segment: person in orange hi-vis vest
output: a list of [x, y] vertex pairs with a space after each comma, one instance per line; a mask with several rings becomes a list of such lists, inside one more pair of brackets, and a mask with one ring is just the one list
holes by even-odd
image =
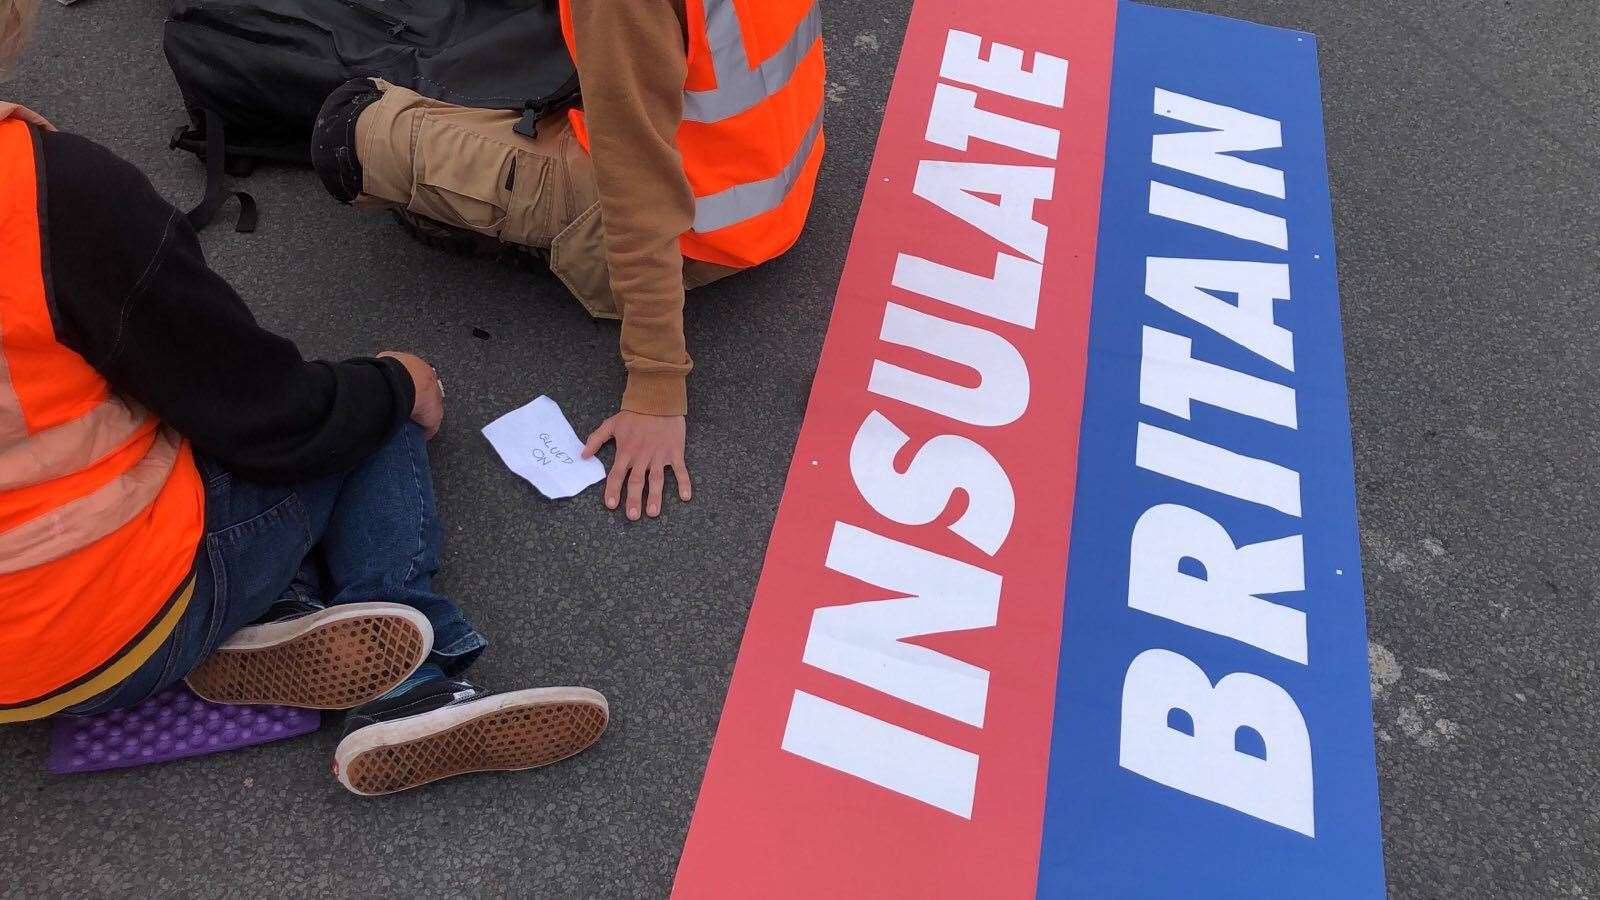
[[[86, 138], [58, 131], [41, 114], [0, 101], [0, 724], [129, 707], [180, 681], [215, 702], [351, 709], [333, 767], [342, 784], [361, 795], [386, 793], [466, 771], [528, 768], [572, 755], [596, 741], [608, 720], [605, 698], [590, 689], [567, 687], [488, 693], [460, 676], [487, 644], [453, 603], [432, 589], [442, 538], [424, 447], [443, 421], [443, 391], [431, 366], [401, 352], [335, 363], [305, 360], [292, 342], [260, 328], [239, 296], [206, 264], [190, 224], [133, 167]], [[12, 68], [37, 11], [38, 0], [0, 0], [0, 78]]]
[[604, 503], [633, 520], [660, 514], [669, 468], [682, 501], [693, 491], [685, 461], [688, 355], [683, 324], [684, 291], [775, 258], [795, 244], [806, 222], [824, 149], [825, 74], [819, 8], [813, 0], [559, 0], [564, 35], [579, 74], [583, 108], [548, 115], [526, 137], [517, 112], [456, 107], [379, 80], [358, 79], [339, 88], [324, 103], [312, 140], [311, 157], [328, 190], [345, 203], [395, 210], [412, 233], [434, 243], [491, 256], [509, 246], [537, 253], [594, 317], [621, 318], [621, 354], [629, 377], [617, 412], [590, 435], [586, 455], [615, 440], [615, 456], [603, 493]]

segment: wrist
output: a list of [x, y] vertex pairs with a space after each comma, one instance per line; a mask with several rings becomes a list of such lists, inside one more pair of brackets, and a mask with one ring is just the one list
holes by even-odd
[[403, 360], [392, 354], [384, 353], [375, 357], [383, 368], [389, 370], [391, 383], [396, 388], [399, 395], [397, 399], [403, 404], [407, 416], [415, 409], [420, 394], [418, 385], [410, 369]]
[[624, 411], [657, 416], [682, 416], [687, 414], [687, 380], [685, 375], [677, 373], [662, 373], [630, 372], [620, 406]]
[[387, 359], [399, 364], [405, 372], [411, 388], [411, 411], [413, 415], [417, 413], [429, 395], [430, 391], [437, 382], [437, 374], [430, 364], [414, 354], [392, 351], [386, 351], [377, 355], [381, 359]]

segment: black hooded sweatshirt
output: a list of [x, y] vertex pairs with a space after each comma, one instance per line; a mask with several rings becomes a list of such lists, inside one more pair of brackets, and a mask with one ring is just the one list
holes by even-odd
[[382, 446], [410, 416], [415, 388], [403, 365], [393, 359], [364, 358], [335, 363], [305, 360], [293, 342], [261, 328], [239, 295], [206, 264], [194, 230], [137, 169], [97, 144], [79, 136], [34, 128], [43, 173], [40, 181], [47, 282], [57, 340], [83, 356], [116, 390], [146, 406], [196, 446], [247, 480], [286, 483], [347, 471]]

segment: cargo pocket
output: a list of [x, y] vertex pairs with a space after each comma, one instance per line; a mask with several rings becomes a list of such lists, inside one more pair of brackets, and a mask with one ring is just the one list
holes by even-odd
[[509, 194], [506, 185], [517, 155], [512, 148], [434, 119], [423, 121], [415, 152], [415, 174], [413, 192], [407, 207], [409, 211], [446, 224], [497, 237], [506, 223]]
[[556, 201], [547, 188], [551, 159], [526, 151], [514, 150], [502, 183], [507, 192], [506, 218], [500, 234], [501, 240], [519, 245], [546, 250], [551, 246], [556, 230], [554, 222]]
[[593, 204], [557, 235], [551, 245], [550, 269], [576, 297], [593, 318], [618, 319], [622, 317], [611, 289], [604, 242], [604, 226], [598, 202]]

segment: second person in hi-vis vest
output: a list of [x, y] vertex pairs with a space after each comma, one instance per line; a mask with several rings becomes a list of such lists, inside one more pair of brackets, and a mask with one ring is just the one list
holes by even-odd
[[824, 66], [819, 10], [814, 0], [560, 0], [563, 32], [579, 73], [583, 106], [540, 119], [531, 139], [516, 131], [518, 112], [467, 108], [441, 103], [379, 80], [353, 80], [329, 96], [313, 136], [312, 158], [326, 186], [341, 202], [396, 210], [413, 234], [429, 242], [490, 256], [503, 252], [541, 257], [594, 317], [621, 319], [621, 354], [629, 376], [617, 413], [592, 432], [586, 453], [615, 439], [617, 452], [602, 497], [609, 508], [623, 507], [629, 519], [659, 515], [669, 468], [684, 502], [693, 492], [685, 462], [687, 379], [692, 363], [682, 329], [685, 291], [778, 257], [796, 242], [806, 221], [823, 152]]

